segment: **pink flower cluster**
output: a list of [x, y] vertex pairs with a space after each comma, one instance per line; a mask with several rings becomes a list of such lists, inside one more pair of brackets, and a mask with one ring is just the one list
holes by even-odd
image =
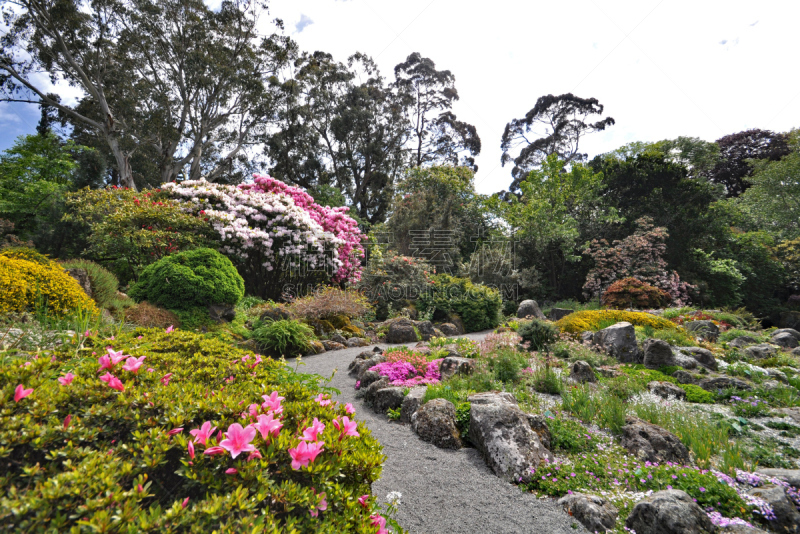
[[269, 176], [255, 174], [253, 184], [243, 184], [239, 188], [257, 190], [269, 193], [281, 193], [291, 197], [296, 205], [306, 210], [314, 221], [318, 223], [324, 230], [331, 233], [345, 242], [338, 249], [342, 266], [333, 278], [334, 282], [346, 281], [353, 282], [360, 280], [362, 269], [360, 259], [364, 254], [362, 243], [365, 237], [361, 232], [355, 219], [346, 215], [349, 207], [332, 207], [322, 206], [316, 203], [313, 198], [300, 188], [288, 185]]
[[377, 372], [382, 376], [388, 377], [392, 386], [411, 387], [424, 384], [435, 384], [439, 383], [441, 378], [439, 368], [442, 359], [437, 359], [425, 364], [425, 374], [418, 373], [418, 369], [410, 363], [405, 361], [385, 362], [373, 366], [368, 370]]

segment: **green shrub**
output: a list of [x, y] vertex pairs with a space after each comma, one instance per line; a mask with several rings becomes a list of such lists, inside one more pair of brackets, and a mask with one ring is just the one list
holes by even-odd
[[62, 265], [65, 269], [82, 269], [86, 271], [90, 281], [93, 298], [101, 308], [112, 308], [118, 299], [117, 294], [119, 286], [119, 281], [115, 275], [103, 267], [96, 263], [89, 260], [81, 259], [74, 259], [63, 262]]
[[276, 321], [267, 321], [257, 326], [253, 331], [252, 336], [263, 350], [271, 351], [279, 355], [294, 356], [301, 354], [309, 348], [310, 342], [315, 339], [313, 330], [309, 326], [294, 320], [280, 320]]
[[467, 397], [458, 390], [458, 389], [451, 387], [451, 384], [436, 384], [428, 386], [422, 400], [423, 404], [435, 399], [440, 398], [447, 400], [455, 406], [457, 406]]
[[466, 278], [458, 278], [443, 274], [432, 277], [434, 284], [419, 297], [418, 306], [420, 312], [436, 318], [443, 315], [456, 314], [460, 317], [466, 332], [474, 332], [494, 328], [499, 324], [502, 300], [498, 290], [481, 285], [476, 285]]
[[532, 374], [530, 380], [531, 387], [536, 391], [541, 393], [556, 394], [562, 393], [563, 385], [561, 378], [550, 365], [546, 363], [545, 365], [538, 368]]
[[[358, 496], [370, 493], [370, 485], [378, 479], [384, 459], [380, 445], [362, 423], [356, 428], [360, 436], [341, 439], [332, 421], [347, 414], [341, 405], [323, 406], [314, 400], [320, 392], [318, 376], [298, 374], [270, 358], [257, 363], [254, 357], [208, 337], [185, 331], [140, 330], [97, 342], [97, 347], [85, 349], [77, 359], [65, 352], [57, 352], [54, 358], [38, 358], [29, 366], [20, 366], [18, 361], [0, 365], [0, 453], [4, 466], [0, 479], [0, 525], [15, 532], [149, 532], [170, 533], [220, 530], [231, 532], [374, 532], [369, 516], [375, 508], [360, 506]], [[246, 452], [234, 459], [227, 452], [216, 457], [203, 454], [206, 447], [196, 442], [194, 459], [188, 454], [189, 432], [207, 422], [225, 432], [234, 422], [245, 426], [252, 422], [247, 405], [258, 404], [274, 390], [283, 398], [282, 429], [269, 445], [258, 433], [253, 442], [262, 457], [249, 459]], [[135, 357], [146, 357], [137, 375], [120, 369], [121, 363], [111, 372], [123, 382], [124, 392], [112, 389], [98, 378], [98, 362], [92, 351], [102, 352], [106, 344]], [[315, 417], [326, 425], [318, 439], [325, 442], [323, 452], [305, 468], [292, 469], [288, 450], [298, 445], [300, 435]], [[12, 402], [17, 383], [34, 392], [18, 402]], [[324, 491], [329, 509], [315, 518], [310, 513], [320, 502]], [[70, 385], [61, 385], [56, 379], [69, 371], [76, 376]]]
[[649, 338], [662, 340], [674, 346], [692, 346], [696, 345], [696, 341], [682, 329], [674, 328], [666, 328], [656, 329], [649, 325], [636, 327], [637, 339], [641, 338], [642, 341]]
[[200, 248], [168, 256], [145, 268], [136, 284], [130, 290], [129, 295], [137, 301], [145, 300], [169, 309], [189, 309], [193, 307], [220, 304], [236, 305], [244, 295], [244, 282], [229, 259], [212, 249]]
[[714, 394], [694, 384], [678, 384], [687, 394], [686, 401], [692, 403], [714, 404], [715, 398]]
[[551, 437], [551, 446], [554, 451], [579, 452], [591, 451], [596, 449], [596, 440], [593, 440], [587, 429], [579, 423], [573, 420], [561, 417], [556, 417], [547, 421]]
[[558, 331], [550, 323], [534, 319], [529, 322], [522, 324], [519, 328], [517, 332], [524, 342], [530, 343], [530, 350], [540, 351], [546, 349], [558, 339]]
[[495, 353], [494, 357], [489, 360], [489, 365], [495, 379], [504, 383], [514, 383], [519, 379], [520, 373], [528, 364], [527, 356], [512, 349], [504, 348], [499, 350]]
[[462, 437], [468, 437], [471, 415], [471, 403], [467, 402], [462, 402], [456, 405], [456, 425], [460, 432]]

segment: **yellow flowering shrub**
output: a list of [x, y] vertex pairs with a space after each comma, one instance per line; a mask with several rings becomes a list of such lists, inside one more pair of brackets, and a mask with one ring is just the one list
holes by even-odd
[[93, 300], [89, 298], [76, 281], [56, 263], [51, 261], [45, 264], [18, 258], [0, 255], [0, 314], [32, 310], [40, 299], [46, 302], [48, 311], [56, 315], [63, 315], [78, 308], [94, 313], [98, 312]]
[[579, 333], [585, 331], [598, 331], [602, 323], [609, 321], [621, 322], [626, 321], [636, 326], [651, 326], [656, 329], [675, 328], [675, 324], [668, 320], [648, 313], [617, 310], [588, 310], [571, 313], [555, 323], [562, 333]]

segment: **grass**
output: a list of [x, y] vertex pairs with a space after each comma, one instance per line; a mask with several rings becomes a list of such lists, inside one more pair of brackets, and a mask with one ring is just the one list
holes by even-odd
[[727, 343], [739, 337], [749, 337], [755, 339], [757, 343], [768, 341], [768, 336], [764, 334], [748, 330], [744, 330], [739, 328], [732, 328], [724, 332], [721, 332], [718, 338], [718, 341]]
[[537, 392], [551, 394], [560, 394], [563, 388], [563, 383], [559, 374], [550, 366], [549, 362], [547, 362], [533, 371], [528, 381], [532, 388]]
[[637, 341], [642, 342], [649, 338], [662, 340], [667, 342], [671, 345], [678, 346], [696, 346], [696, 341], [683, 330], [675, 328], [667, 328], [657, 329], [649, 325], [635, 327]]
[[609, 430], [615, 434], [619, 434], [624, 425], [627, 412], [627, 405], [622, 399], [608, 393], [600, 391], [594, 391], [586, 385], [580, 385], [562, 392], [562, 408], [578, 417], [582, 422], [595, 422], [600, 426]]

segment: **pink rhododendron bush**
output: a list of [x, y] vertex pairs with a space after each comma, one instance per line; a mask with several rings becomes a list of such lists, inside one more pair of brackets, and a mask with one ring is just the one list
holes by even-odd
[[5, 530], [20, 532], [295, 532], [340, 532], [377, 533], [385, 522], [370, 495], [370, 484], [379, 477], [384, 456], [367, 428], [355, 422], [353, 406], [334, 403], [314, 375], [295, 374], [282, 363], [235, 349], [220, 341], [180, 330], [139, 330], [110, 339], [89, 338], [76, 352], [22, 353], [6, 357], [0, 368], [0, 522]]
[[412, 351], [405, 347], [392, 348], [385, 351], [386, 361], [374, 366], [369, 369], [389, 378], [390, 385], [395, 386], [411, 387], [428, 384], [438, 384], [441, 378], [439, 368], [442, 358], [434, 358], [429, 361], [430, 355], [424, 353]]
[[362, 235], [355, 220], [346, 215], [348, 207], [332, 208], [317, 205], [307, 193], [266, 176], [256, 175], [254, 183], [237, 186], [196, 181], [164, 184], [163, 190], [183, 204], [188, 211], [200, 217], [207, 218], [221, 239], [223, 252], [235, 263], [245, 281], [248, 293], [266, 298], [279, 298], [287, 284], [303, 285], [330, 282], [357, 282], [361, 277]]

